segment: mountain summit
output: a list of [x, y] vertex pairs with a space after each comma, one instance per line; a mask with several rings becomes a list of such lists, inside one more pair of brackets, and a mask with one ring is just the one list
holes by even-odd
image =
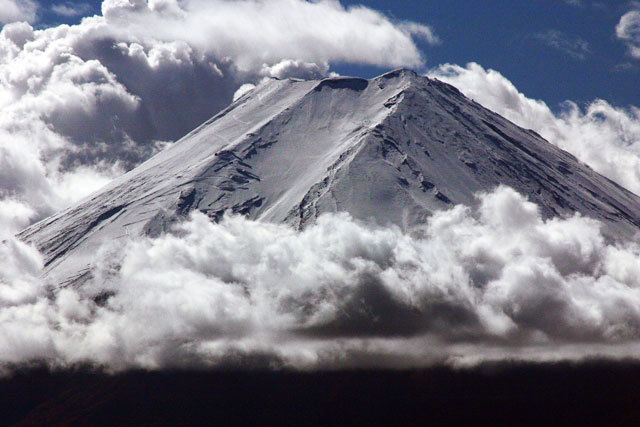
[[597, 173], [570, 154], [545, 141], [534, 131], [523, 129], [469, 99], [452, 86], [401, 68], [370, 80], [342, 77], [319, 80], [268, 79], [179, 141], [78, 204], [26, 229], [18, 237], [37, 246], [44, 253], [48, 277], [60, 284], [79, 284], [90, 274], [92, 258], [104, 242], [141, 235], [158, 236], [195, 209], [216, 220], [229, 211], [262, 221], [285, 222], [301, 229], [325, 212], [347, 211], [356, 218], [381, 224], [395, 224], [405, 229], [424, 222], [431, 212], [459, 204], [474, 205], [474, 194], [502, 184], [510, 186], [537, 204], [545, 217], [578, 213], [603, 221], [605, 232], [614, 238], [640, 230], [640, 198]]

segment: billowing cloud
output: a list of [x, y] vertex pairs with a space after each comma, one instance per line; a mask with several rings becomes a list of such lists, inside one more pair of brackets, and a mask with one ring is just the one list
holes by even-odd
[[434, 362], [470, 363], [483, 359], [582, 357], [595, 354], [634, 356], [640, 334], [640, 245], [607, 245], [596, 221], [580, 216], [543, 220], [536, 206], [508, 187], [481, 195], [478, 210], [460, 206], [434, 214], [427, 224], [406, 234], [398, 228], [377, 228], [358, 223], [345, 214], [326, 215], [303, 231], [231, 216], [216, 224], [197, 212], [173, 234], [134, 240], [121, 246], [122, 264], [102, 260], [92, 282], [78, 290], [64, 288], [51, 293], [38, 279], [42, 262], [36, 251], [13, 239], [4, 243], [0, 259], [0, 360], [5, 366], [40, 361], [59, 366], [89, 362], [115, 369], [225, 364], [260, 358], [281, 365], [309, 368], [358, 364], [424, 365]]
[[[141, 1], [104, 0], [101, 15], [85, 18], [80, 24], [35, 30], [26, 22], [6, 24], [0, 33], [0, 199], [0, 206], [19, 206], [34, 221], [68, 205], [155, 153], [169, 142], [176, 140], [229, 104], [240, 86], [254, 84], [266, 77], [318, 78], [328, 75], [331, 62], [348, 62], [392, 66], [420, 66], [425, 60], [412, 39], [418, 37], [435, 42], [437, 38], [429, 27], [409, 22], [396, 23], [380, 13], [363, 6], [345, 7], [333, 0], [310, 2], [299, 0], [238, 1], [170, 0]], [[2, 212], [0, 229], [14, 233], [26, 222], [16, 220], [12, 212]], [[69, 14], [70, 3], [59, 3], [56, 11]], [[9, 13], [8, 3], [3, 1], [0, 13]], [[32, 2], [20, 2], [23, 11]], [[83, 5], [73, 3], [73, 12]]]
[[523, 127], [535, 130], [552, 143], [569, 152], [601, 174], [619, 183], [635, 193], [640, 195], [640, 109], [632, 106], [627, 109], [615, 107], [603, 100], [596, 100], [583, 109], [574, 103], [568, 101], [563, 104], [563, 111], [557, 115], [542, 101], [528, 98], [523, 94], [506, 78], [495, 70], [487, 70], [475, 63], [470, 63], [465, 66], [446, 64], [433, 69], [429, 75], [450, 83], [457, 87], [467, 96]]
[[640, 10], [632, 10], [623, 15], [616, 27], [616, 34], [618, 38], [627, 43], [630, 55], [636, 58], [640, 58]]
[[38, 7], [36, 2], [32, 0], [0, 0], [0, 24], [4, 24], [19, 21], [34, 22], [36, 19], [36, 15]]
[[[342, 215], [325, 216], [304, 231], [232, 217], [213, 225], [198, 213], [175, 234], [133, 241], [120, 248], [121, 266], [98, 253], [98, 269], [92, 282], [82, 289], [54, 290], [41, 279], [42, 259], [36, 250], [8, 236], [0, 247], [0, 365], [45, 360], [50, 366], [89, 362], [113, 368], [221, 364], [259, 356], [276, 363], [302, 367], [341, 366], [358, 363], [423, 364], [436, 360], [519, 357], [526, 358], [580, 357], [592, 352], [614, 355], [637, 355], [639, 315], [640, 250], [637, 244], [606, 244], [595, 221], [582, 217], [542, 220], [534, 205], [507, 188], [483, 196], [478, 211], [460, 206], [434, 215], [425, 226], [407, 234], [395, 228], [371, 228]], [[265, 77], [318, 77], [329, 74], [333, 62], [350, 62], [389, 66], [421, 66], [425, 61], [412, 39], [417, 36], [433, 44], [439, 41], [430, 28], [414, 23], [393, 21], [366, 6], [346, 8], [334, 0], [311, 2], [292, 0], [243, 1], [104, 0], [101, 16], [85, 18], [81, 24], [36, 30], [23, 21], [5, 25], [0, 33], [0, 234], [3, 238], [85, 195], [183, 135]], [[465, 68], [448, 64], [431, 72], [514, 122], [537, 131], [611, 178], [640, 193], [639, 109], [619, 109], [597, 100], [584, 111], [569, 102], [558, 117], [542, 102], [528, 99], [500, 74], [471, 63]]]
[[332, 62], [336, 61], [370, 63], [383, 66], [417, 66], [423, 64], [422, 55], [413, 42], [412, 35], [423, 37], [432, 42], [438, 41], [430, 28], [416, 23], [401, 23], [396, 25], [380, 13], [362, 6], [345, 8], [336, 0], [310, 2], [295, 0], [246, 1], [215, 1], [193, 0], [185, 3], [169, 0], [150, 2], [134, 2], [115, 0], [105, 0], [102, 5], [102, 13], [114, 30], [123, 30], [135, 33], [139, 39], [181, 40], [198, 49], [206, 50], [220, 58], [229, 57], [242, 69], [252, 68], [267, 63], [274, 63], [284, 58], [291, 58], [311, 62]]

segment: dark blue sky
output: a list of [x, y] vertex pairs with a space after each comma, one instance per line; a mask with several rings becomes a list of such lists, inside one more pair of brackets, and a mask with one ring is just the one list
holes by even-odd
[[[583, 6], [575, 6], [560, 0], [481, 0], [434, 1], [406, 0], [399, 2], [373, 0], [366, 2], [367, 6], [383, 11], [400, 20], [415, 20], [432, 26], [442, 41], [439, 46], [422, 46], [427, 59], [427, 68], [446, 62], [463, 65], [471, 61], [477, 62], [484, 67], [496, 69], [508, 78], [527, 96], [545, 100], [553, 107], [564, 100], [570, 99], [581, 104], [601, 97], [617, 105], [640, 105], [640, 61], [627, 55], [626, 47], [615, 35], [615, 27], [621, 16], [631, 8], [628, 1], [606, 1], [606, 5], [594, 5], [591, 1], [583, 0]], [[580, 39], [588, 43], [588, 51], [569, 54], [565, 51], [551, 46], [543, 40], [551, 32], [559, 33], [573, 45]], [[357, 1], [347, 0], [342, 4], [357, 4]]]
[[[462, 65], [473, 60], [486, 68], [493, 68], [507, 77], [527, 96], [544, 100], [554, 109], [564, 100], [572, 100], [581, 105], [601, 97], [617, 106], [640, 105], [640, 60], [629, 57], [625, 45], [615, 37], [615, 27], [621, 16], [632, 8], [632, 2], [621, 0], [594, 1], [582, 0], [576, 5], [564, 0], [443, 0], [437, 1], [415, 0], [392, 1], [388, 0], [341, 0], [344, 5], [363, 4], [398, 20], [410, 20], [430, 25], [443, 42], [438, 47], [419, 42], [426, 58], [426, 69], [448, 62]], [[373, 67], [360, 67], [335, 63], [333, 69], [339, 73], [371, 77], [386, 70]], [[61, 1], [41, 1], [41, 26], [64, 22], [72, 24], [80, 17], [63, 18], [47, 11], [50, 5]], [[101, 0], [88, 0], [87, 14], [99, 13]]]

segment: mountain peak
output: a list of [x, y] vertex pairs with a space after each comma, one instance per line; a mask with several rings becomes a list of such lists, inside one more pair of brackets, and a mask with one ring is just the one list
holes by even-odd
[[411, 78], [420, 76], [415, 71], [408, 68], [401, 67], [385, 73], [375, 78], [375, 80], [384, 79], [396, 78], [401, 77], [406, 77]]
[[545, 141], [539, 135], [519, 127], [465, 97], [451, 85], [423, 77], [408, 69], [398, 69], [369, 80], [353, 77], [336, 77], [319, 80], [274, 80], [258, 86], [173, 145], [82, 202], [21, 232], [21, 238], [36, 245], [44, 254], [48, 274], [54, 282], [78, 284], [91, 273], [93, 256], [104, 243], [140, 235], [158, 236], [197, 209], [216, 221], [229, 212], [268, 222], [286, 222], [299, 229], [311, 223], [322, 213], [346, 211], [359, 220], [398, 225], [406, 230], [425, 222], [432, 212], [461, 204], [477, 204], [475, 194], [502, 185], [510, 186], [537, 204], [545, 217], [578, 213], [601, 220], [612, 237], [635, 233], [640, 227], [640, 199], [578, 162], [574, 157]]

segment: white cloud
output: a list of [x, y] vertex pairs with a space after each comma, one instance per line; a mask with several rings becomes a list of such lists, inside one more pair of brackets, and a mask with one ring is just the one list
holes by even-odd
[[555, 30], [549, 30], [537, 33], [533, 35], [533, 38], [549, 46], [566, 54], [575, 59], [581, 60], [585, 60], [591, 52], [588, 42], [576, 36], [570, 36], [562, 32]]
[[626, 42], [630, 55], [636, 58], [640, 58], [640, 10], [632, 10], [623, 15], [616, 27], [616, 34], [618, 38]]
[[[323, 77], [329, 73], [330, 63], [338, 61], [393, 66], [422, 64], [424, 59], [411, 37], [436, 38], [430, 28], [417, 24], [395, 23], [380, 13], [362, 6], [347, 8], [332, 0], [313, 2], [298, 0], [203, 1], [156, 0], [152, 1], [105, 0], [102, 5], [103, 16], [87, 17], [80, 24], [35, 30], [27, 23], [6, 24], [0, 33], [0, 165], [0, 201], [18, 203], [31, 213], [30, 220], [36, 220], [64, 207], [150, 156], [168, 141], [176, 140], [229, 104], [235, 92], [244, 84], [255, 84], [265, 77]], [[3, 232], [16, 232], [26, 221], [14, 221], [15, 215], [5, 211], [0, 217]], [[83, 9], [83, 3], [60, 3], [56, 9], [60, 14]], [[29, 9], [31, 2], [20, 2], [23, 11]]]
[[14, 200], [10, 198], [0, 199], [0, 236], [9, 236], [17, 230], [27, 227], [36, 215], [31, 206], [22, 202]]
[[72, 17], [82, 15], [89, 13], [92, 9], [90, 5], [86, 3], [77, 3], [67, 2], [65, 3], [59, 3], [52, 6], [51, 9], [55, 14], [63, 16]]
[[371, 9], [361, 6], [345, 8], [336, 0], [324, 0], [313, 2], [294, 0], [245, 1], [247, 2], [193, 0], [181, 3], [174, 0], [129, 3], [118, 0], [104, 0], [102, 7], [103, 14], [114, 29], [122, 29], [133, 32], [141, 39], [181, 40], [198, 49], [205, 49], [219, 58], [229, 57], [242, 69], [248, 69], [289, 58], [310, 62], [350, 62], [367, 63], [385, 66], [417, 66], [423, 63], [422, 55], [413, 42], [412, 34], [435, 42], [436, 38], [429, 27], [415, 23], [404, 23], [396, 25], [383, 15]]
[[111, 368], [215, 365], [258, 355], [295, 367], [347, 366], [368, 360], [368, 364], [423, 365], [438, 361], [472, 362], [489, 358], [510, 359], [578, 358], [600, 354], [636, 357], [640, 329], [640, 245], [617, 246], [605, 243], [596, 221], [580, 216], [542, 220], [536, 206], [507, 187], [480, 196], [479, 208], [475, 211], [463, 206], [436, 213], [425, 226], [406, 234], [398, 228], [373, 228], [354, 221], [346, 214], [326, 215], [302, 232], [283, 225], [265, 224], [234, 216], [214, 225], [201, 213], [179, 226], [179, 233], [133, 241], [118, 249], [123, 262], [121, 269], [103, 259], [93, 281], [79, 290], [67, 289], [51, 292], [37, 280], [42, 261], [33, 249], [12, 239], [0, 247], [0, 364], [43, 360], [54, 366], [87, 361]]
[[407, 32], [424, 40], [430, 44], [435, 45], [440, 44], [441, 40], [430, 27], [412, 22], [404, 22], [399, 26]]
[[[461, 357], [579, 357], [597, 350], [609, 354], [637, 354], [640, 248], [606, 245], [594, 221], [580, 217], [542, 221], [534, 206], [506, 188], [484, 196], [478, 212], [462, 207], [435, 214], [428, 225], [410, 236], [397, 229], [369, 228], [341, 215], [324, 217], [303, 232], [235, 217], [213, 225], [200, 215], [183, 225], [181, 237], [168, 235], [156, 240], [138, 240], [121, 250], [125, 261], [120, 270], [103, 260], [92, 285], [81, 291], [66, 289], [54, 293], [39, 279], [43, 262], [35, 250], [9, 237], [0, 246], [0, 363], [46, 360], [51, 366], [87, 361], [114, 367], [220, 363], [235, 354], [266, 354], [295, 366], [349, 365], [362, 356], [387, 355], [403, 364]], [[145, 158], [228, 104], [238, 89], [247, 89], [264, 77], [310, 77], [330, 73], [330, 63], [342, 61], [390, 66], [420, 66], [424, 60], [411, 37], [438, 42], [430, 28], [410, 23], [396, 23], [366, 7], [345, 8], [335, 1], [278, 0], [234, 2], [105, 0], [102, 16], [88, 18], [78, 25], [36, 30], [26, 23], [7, 24], [0, 33], [0, 235], [9, 236], [30, 222], [68, 205]], [[572, 104], [557, 118], [543, 102], [528, 99], [500, 74], [471, 63], [466, 68], [446, 65], [432, 72], [520, 125], [533, 128], [615, 180], [640, 193], [638, 109], [621, 110], [597, 100], [584, 112]], [[106, 278], [113, 295], [103, 293]]]
[[255, 88], [256, 87], [254, 84], [246, 83], [248, 84], [244, 84], [234, 93], [233, 98], [234, 101], [238, 99]]
[[521, 126], [535, 130], [552, 143], [571, 153], [598, 172], [640, 195], [640, 109], [633, 107], [625, 109], [615, 107], [603, 100], [595, 100], [583, 110], [574, 103], [568, 101], [564, 103], [563, 112], [557, 115], [542, 101], [528, 98], [523, 94], [506, 78], [495, 70], [487, 70], [475, 63], [468, 63], [466, 67], [448, 64], [442, 65], [432, 70], [429, 75], [450, 83], [457, 87], [467, 96]]
[[34, 22], [36, 19], [36, 15], [38, 7], [36, 2], [32, 0], [0, 0], [0, 24], [4, 24], [19, 21]]
[[322, 78], [326, 76], [329, 70], [329, 63], [323, 63], [319, 64], [306, 62], [299, 60], [285, 59], [271, 66], [264, 64], [260, 72], [260, 74], [266, 77], [283, 78], [287, 77], [300, 78]]

